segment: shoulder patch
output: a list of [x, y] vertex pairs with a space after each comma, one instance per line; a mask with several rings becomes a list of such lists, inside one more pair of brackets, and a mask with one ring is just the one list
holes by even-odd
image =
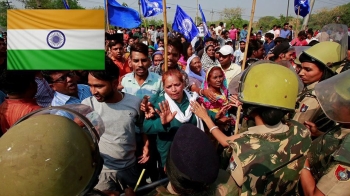
[[350, 171], [340, 165], [339, 164], [336, 168], [335, 173], [335, 177], [336, 177], [338, 181], [348, 181], [350, 177]]
[[300, 109], [300, 112], [306, 112], [309, 106], [308, 106], [304, 104], [303, 104]]
[[233, 156], [231, 156], [230, 161], [230, 162], [229, 166], [231, 171], [234, 171], [237, 167], [237, 163], [235, 161]]

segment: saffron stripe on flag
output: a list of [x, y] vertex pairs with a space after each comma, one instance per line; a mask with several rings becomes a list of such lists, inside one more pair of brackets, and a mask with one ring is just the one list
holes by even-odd
[[[16, 30], [8, 29], [8, 38], [7, 50], [43, 50], [48, 49], [52, 50], [52, 48], [48, 45], [47, 41], [49, 33], [54, 29], [43, 29], [45, 30], [37, 29], [30, 29]], [[64, 45], [59, 49], [62, 50], [70, 49], [74, 50], [85, 49], [87, 50], [92, 49], [99, 49], [103, 50], [105, 46], [104, 40], [105, 30], [92, 30], [71, 29], [67, 30], [60, 30], [65, 36], [65, 41]]]
[[7, 30], [14, 29], [105, 29], [104, 10], [19, 10], [11, 9], [7, 11]]
[[104, 70], [105, 62], [105, 50], [9, 50], [7, 53], [8, 56], [7, 61], [7, 69], [10, 70]]

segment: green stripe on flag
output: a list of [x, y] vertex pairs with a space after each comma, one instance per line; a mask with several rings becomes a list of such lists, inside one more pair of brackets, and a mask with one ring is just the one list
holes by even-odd
[[10, 70], [104, 70], [105, 66], [105, 50], [7, 50], [7, 69]]

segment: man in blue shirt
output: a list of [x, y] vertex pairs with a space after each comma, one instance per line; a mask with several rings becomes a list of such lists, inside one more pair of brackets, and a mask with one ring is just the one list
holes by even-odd
[[246, 23], [245, 25], [244, 23], [243, 28], [240, 32], [240, 41], [246, 41], [247, 35], [248, 34], [247, 29], [248, 25]]
[[275, 45], [273, 38], [274, 40], [274, 34], [270, 33], [266, 33], [265, 36], [265, 41], [263, 45], [265, 53], [265, 56], [267, 56], [269, 52]]
[[[42, 72], [45, 79], [49, 84], [51, 88], [55, 91], [54, 96], [51, 103], [51, 106], [61, 106], [69, 104], [79, 104], [86, 98], [92, 96], [89, 86], [81, 84], [77, 84], [77, 77], [74, 71], [52, 70], [54, 71], [44, 71]], [[60, 111], [57, 114], [67, 117], [71, 119], [74, 118], [70, 114]]]
[[283, 28], [280, 32], [280, 37], [284, 38], [289, 40], [289, 39], [291, 35], [291, 31], [287, 28], [289, 28], [289, 23], [284, 23], [284, 27]]

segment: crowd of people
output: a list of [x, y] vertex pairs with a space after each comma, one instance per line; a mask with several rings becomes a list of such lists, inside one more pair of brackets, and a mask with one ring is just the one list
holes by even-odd
[[[348, 41], [347, 29], [340, 27], [314, 32], [310, 28], [295, 35], [292, 27], [286, 22], [283, 27], [276, 25], [264, 35], [262, 28], [248, 40], [248, 25], [243, 25], [242, 29], [236, 29], [233, 23], [228, 30], [221, 24], [209, 26], [211, 37], [197, 37], [194, 41], [188, 40], [178, 32], [170, 31], [165, 35], [163, 26], [144, 28], [108, 30], [106, 38], [106, 53], [105, 70], [58, 70], [12, 71], [6, 69], [6, 33], [0, 39], [0, 127], [2, 136], [0, 143], [6, 141], [8, 133], [16, 129], [16, 122], [26, 115], [49, 106], [66, 106], [80, 104], [88, 106], [102, 119], [104, 130], [99, 139], [98, 148], [102, 163], [98, 177], [92, 187], [109, 195], [124, 191], [131, 195], [129, 187], [136, 187], [142, 170], [146, 169], [139, 186], [157, 182], [165, 178], [169, 179], [169, 184], [150, 191], [149, 195], [286, 195], [295, 195], [299, 191], [306, 195], [347, 195], [350, 175], [349, 141], [350, 119], [350, 74], [349, 70], [350, 48], [343, 48], [344, 40]], [[85, 126], [81, 121], [65, 111], [55, 113], [71, 120], [81, 127]], [[6, 160], [5, 151], [0, 148], [0, 160]], [[298, 52], [298, 46], [310, 46]], [[241, 133], [235, 135], [236, 123]], [[242, 113], [236, 114], [242, 106]], [[345, 50], [347, 57], [341, 56]], [[166, 35], [168, 44], [163, 41]], [[248, 52], [243, 54], [247, 46]]]

